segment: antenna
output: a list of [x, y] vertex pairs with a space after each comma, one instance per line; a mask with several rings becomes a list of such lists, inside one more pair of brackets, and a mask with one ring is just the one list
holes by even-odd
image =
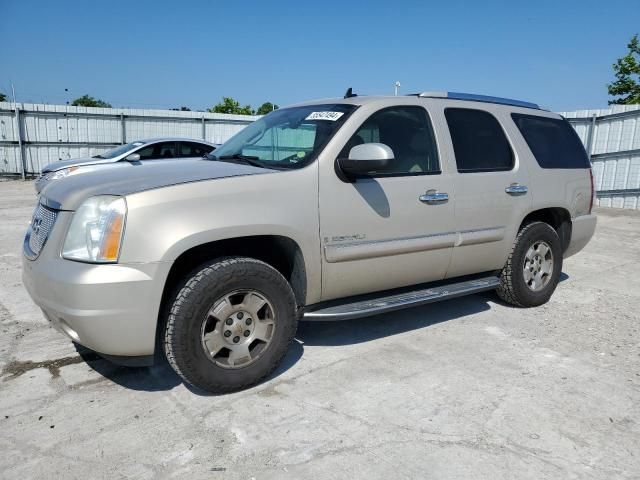
[[353, 91], [352, 87], [349, 87], [346, 92], [344, 96], [345, 100], [347, 98], [357, 97], [357, 94], [353, 93]]

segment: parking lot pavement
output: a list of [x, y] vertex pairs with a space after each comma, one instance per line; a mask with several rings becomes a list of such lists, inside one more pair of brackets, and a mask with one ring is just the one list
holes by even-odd
[[142, 370], [116, 367], [88, 352], [80, 352], [49, 326], [20, 284], [21, 242], [35, 199], [31, 183], [0, 181], [0, 429], [0, 477], [8, 479], [41, 478], [90, 478], [289, 479], [418, 478], [441, 479], [640, 478], [640, 273], [640, 212], [601, 210], [596, 236], [585, 250], [565, 262], [563, 279], [550, 303], [535, 309], [515, 309], [498, 302], [493, 294], [477, 295], [372, 318], [347, 322], [303, 324], [283, 366], [266, 382], [249, 390], [225, 396], [210, 396], [186, 388], [165, 364]]

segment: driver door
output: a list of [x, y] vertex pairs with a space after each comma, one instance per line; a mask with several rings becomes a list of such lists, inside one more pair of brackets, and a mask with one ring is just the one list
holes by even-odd
[[[320, 232], [323, 258], [322, 281], [322, 299], [327, 300], [443, 279], [446, 273], [455, 240], [453, 202], [453, 181], [451, 175], [442, 171], [433, 127], [427, 110], [421, 106], [406, 105], [381, 109], [370, 115], [346, 144], [338, 157], [346, 157], [354, 146], [365, 143], [383, 143], [394, 151], [394, 159], [383, 170], [368, 173], [350, 183], [342, 180], [328, 168], [322, 169], [319, 196], [320, 218]], [[429, 201], [428, 191], [449, 194], [449, 199], [436, 202]]]

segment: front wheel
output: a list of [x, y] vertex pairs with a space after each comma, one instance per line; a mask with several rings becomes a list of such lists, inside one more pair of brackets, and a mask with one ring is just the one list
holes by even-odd
[[217, 260], [201, 266], [187, 281], [174, 300], [167, 319], [164, 338], [165, 353], [170, 364], [185, 382], [213, 393], [223, 393], [241, 389], [258, 383], [275, 369], [285, 354], [296, 332], [297, 320], [295, 297], [289, 284], [279, 272], [263, 262], [246, 257], [232, 257]]
[[555, 290], [562, 268], [562, 250], [559, 237], [554, 229], [549, 225], [542, 222], [533, 222], [523, 227], [518, 233], [511, 253], [501, 273], [500, 280], [500, 285], [497, 291], [500, 298], [513, 305], [521, 307], [530, 307], [542, 305], [547, 302]]

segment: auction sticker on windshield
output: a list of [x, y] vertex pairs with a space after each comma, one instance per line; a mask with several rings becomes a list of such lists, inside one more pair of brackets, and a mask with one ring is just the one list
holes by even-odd
[[322, 120], [335, 121], [339, 119], [344, 113], [344, 112], [321, 111], [319, 112], [313, 112], [308, 115], [304, 120]]

